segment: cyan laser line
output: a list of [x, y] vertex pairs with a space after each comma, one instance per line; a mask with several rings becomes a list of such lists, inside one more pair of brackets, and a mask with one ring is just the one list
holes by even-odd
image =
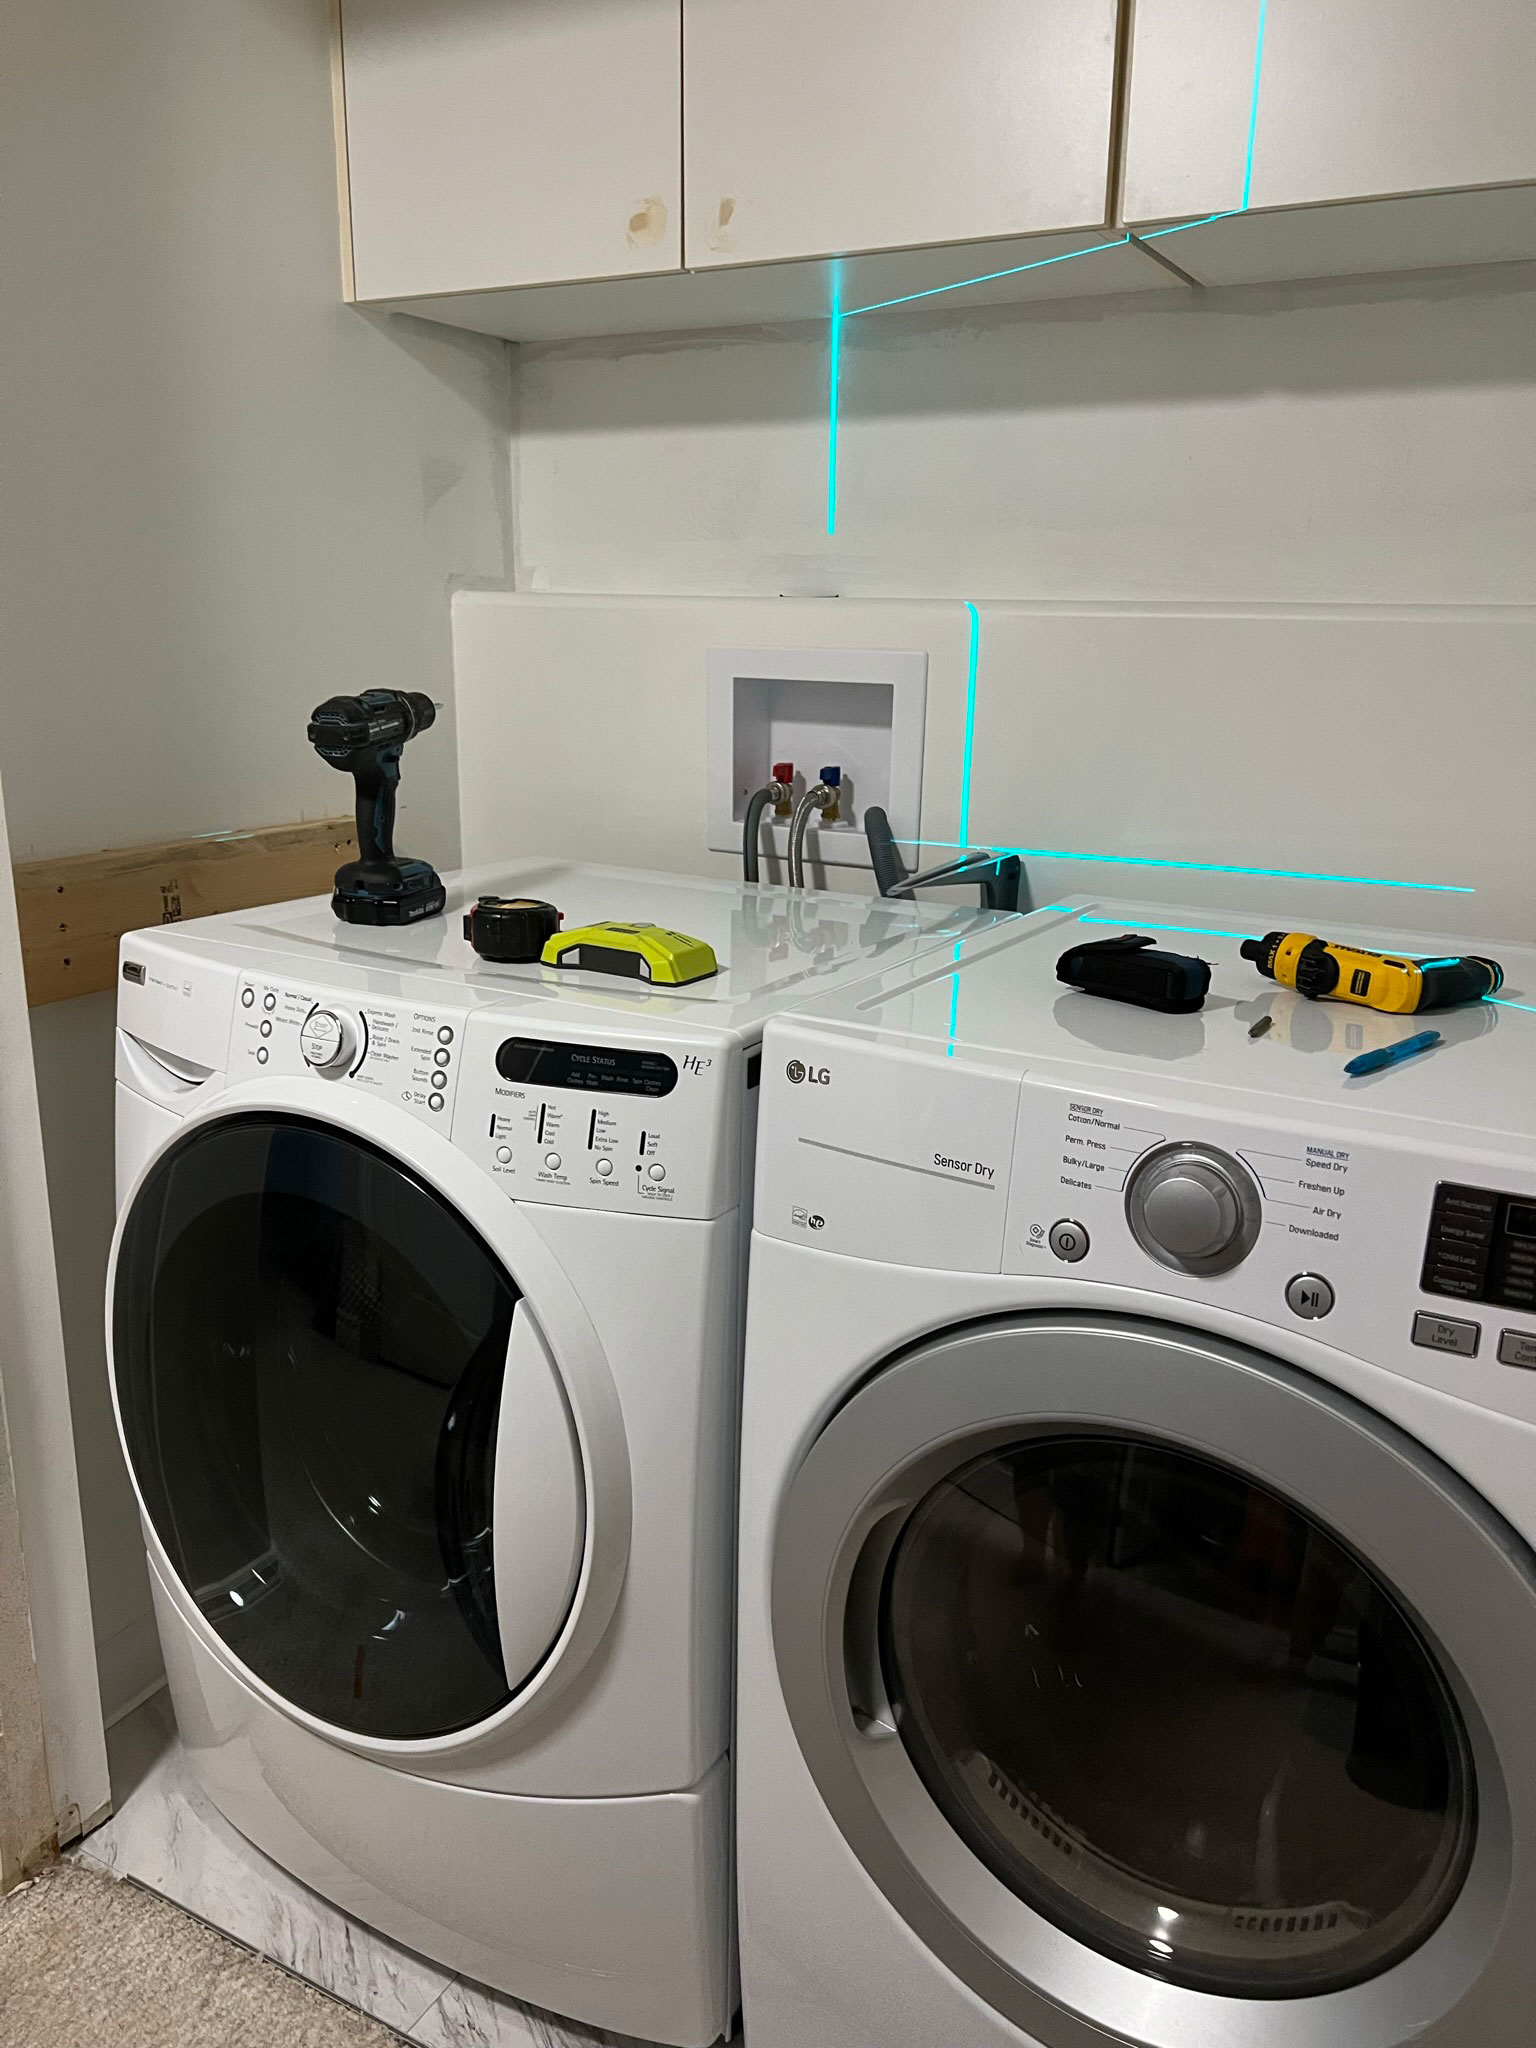
[[829, 421], [827, 467], [827, 534], [835, 538], [837, 521], [838, 470], [842, 327], [845, 316], [842, 307], [842, 264], [835, 261], [831, 266], [831, 304], [829, 324], [829, 354], [828, 397]]
[[1113, 240], [1083, 249], [1063, 252], [1023, 264], [934, 287], [886, 300], [848, 309], [845, 318], [888, 309], [1055, 265], [1084, 256], [1123, 246], [1131, 240], [1127, 233]]
[[[1255, 935], [1250, 932], [1241, 932], [1205, 927], [1188, 927], [1148, 922], [1137, 918], [1136, 923], [1140, 930], [1199, 936], [1220, 936], [1239, 939], [1249, 939]], [[1126, 921], [1081, 914], [1077, 921], [1082, 924], [1110, 926], [1121, 931], [1127, 930]]]
[[962, 847], [968, 845], [970, 818], [980, 631], [979, 612], [974, 602], [966, 601], [969, 623], [966, 705], [958, 830]]
[[[953, 973], [951, 981], [951, 1000], [946, 1057], [954, 1058], [957, 1029], [959, 990], [960, 983], [958, 973]], [[956, 968], [960, 964], [963, 952], [962, 944], [957, 942], [954, 948], [953, 958]]]
[[1182, 222], [1175, 225], [1148, 233], [1138, 232], [1135, 238], [1139, 244], [1181, 233], [1226, 219], [1236, 217], [1242, 209], [1234, 209], [1215, 213], [1201, 218]]
[[1267, 12], [1267, 0], [1260, 0], [1249, 117], [1241, 210], [1246, 212], [1250, 205], [1256, 132], [1263, 61]]
[[[1472, 886], [1389, 878], [1302, 871], [1171, 858], [1119, 855], [1049, 848], [996, 845], [993, 850], [1025, 858], [1048, 859], [1148, 869], [1162, 869], [1245, 876], [1250, 878], [1320, 882], [1351, 886], [1365, 886], [1434, 893], [1475, 894]], [[897, 841], [902, 846], [959, 851], [968, 850], [962, 843], [922, 839]]]
[[[827, 530], [829, 537], [836, 537], [840, 414], [842, 332], [845, 321], [860, 315], [900, 307], [1128, 245], [1134, 240], [1129, 233], [1084, 249], [1064, 252], [988, 273], [847, 309], [842, 306], [843, 265], [837, 260], [830, 267], [828, 442], [827, 465]], [[1136, 243], [1163, 239], [1249, 211], [1267, 19], [1267, 0], [1260, 0], [1250, 101], [1241, 206], [1135, 236]]]
[[1482, 999], [1499, 1007], [1508, 1007], [1534, 1014], [1536, 1014], [1536, 1005], [1518, 1003], [1508, 999], [1503, 999], [1489, 996]]

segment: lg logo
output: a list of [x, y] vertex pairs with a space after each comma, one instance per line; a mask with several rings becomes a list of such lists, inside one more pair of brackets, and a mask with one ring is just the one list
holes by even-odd
[[830, 1070], [825, 1067], [807, 1068], [804, 1063], [797, 1059], [792, 1059], [787, 1063], [786, 1070], [787, 1077], [791, 1083], [798, 1084], [808, 1081], [812, 1085], [830, 1085]]

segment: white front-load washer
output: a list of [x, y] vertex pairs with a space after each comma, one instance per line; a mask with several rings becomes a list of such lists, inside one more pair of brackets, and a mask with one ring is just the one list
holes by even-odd
[[[597, 2025], [680, 2045], [713, 2042], [733, 2016], [729, 1749], [735, 1462], [744, 1271], [761, 1025], [778, 1008], [998, 921], [960, 912], [525, 861], [457, 883], [445, 918], [397, 931], [338, 924], [324, 898], [133, 934], [122, 944], [117, 1060], [120, 1211], [108, 1289], [108, 1332], [118, 1425], [143, 1514], [158, 1620], [179, 1727], [211, 1796], [236, 1827], [315, 1889], [412, 1948], [520, 1998]], [[572, 927], [605, 918], [651, 921], [710, 941], [721, 971], [683, 988], [479, 960], [461, 934], [462, 908], [483, 890], [551, 899]]]
[[[767, 1029], [744, 1400], [737, 1758], [743, 2013], [751, 2048], [1342, 2048], [1526, 2048], [1536, 1992], [1536, 950], [1495, 947], [1509, 972], [1503, 999], [1435, 1017], [1437, 1050], [1352, 1080], [1344, 1061], [1424, 1023], [1300, 998], [1258, 978], [1227, 915], [1082, 902], [822, 1002]], [[1069, 944], [1131, 930], [1214, 963], [1203, 1013], [1159, 1015], [1062, 987], [1054, 967]], [[1447, 954], [1455, 941], [1395, 937], [1388, 949]]]

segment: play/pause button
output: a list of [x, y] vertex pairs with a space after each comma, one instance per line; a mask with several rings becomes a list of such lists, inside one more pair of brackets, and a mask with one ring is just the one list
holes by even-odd
[[1300, 1274], [1292, 1279], [1287, 1286], [1285, 1298], [1288, 1306], [1299, 1318], [1310, 1320], [1326, 1317], [1335, 1305], [1335, 1292], [1328, 1280], [1313, 1274]]

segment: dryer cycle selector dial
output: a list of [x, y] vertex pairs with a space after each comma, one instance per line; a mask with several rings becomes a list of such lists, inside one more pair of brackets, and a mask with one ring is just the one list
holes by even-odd
[[1237, 1266], [1252, 1250], [1262, 1226], [1262, 1198], [1255, 1177], [1238, 1159], [1218, 1149], [1191, 1141], [1160, 1145], [1135, 1165], [1126, 1187], [1125, 1204], [1130, 1228], [1142, 1248], [1163, 1266], [1194, 1274], [1217, 1274]]
[[309, 1014], [300, 1030], [300, 1049], [306, 1064], [320, 1074], [339, 1074], [347, 1071], [355, 1059], [360, 1043], [360, 1031], [357, 1023], [343, 1013], [319, 1007]]

